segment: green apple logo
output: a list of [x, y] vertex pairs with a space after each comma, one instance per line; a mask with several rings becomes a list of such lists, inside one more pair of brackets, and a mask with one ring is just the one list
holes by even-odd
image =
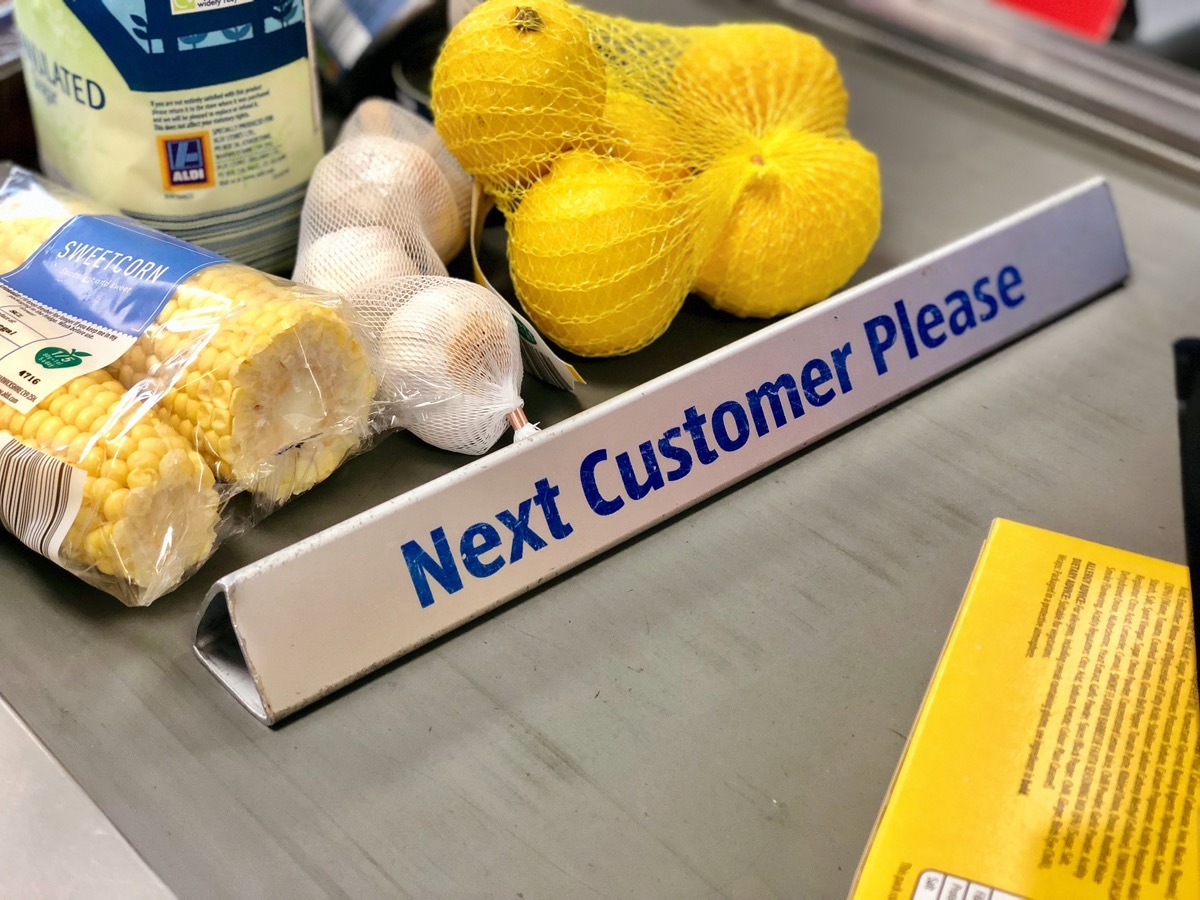
[[38, 351], [35, 355], [35, 362], [47, 369], [57, 369], [73, 367], [82, 364], [83, 358], [92, 355], [84, 351], [74, 350], [67, 350], [56, 347], [47, 347]]

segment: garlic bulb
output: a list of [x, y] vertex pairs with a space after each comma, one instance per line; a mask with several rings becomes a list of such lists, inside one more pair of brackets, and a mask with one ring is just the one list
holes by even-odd
[[453, 259], [466, 243], [467, 229], [453, 191], [441, 169], [427, 151], [414, 144], [375, 134], [363, 134], [339, 144], [317, 164], [310, 182], [304, 208], [302, 226], [312, 233], [321, 235], [350, 226], [385, 226], [398, 230], [415, 225], [429, 241], [439, 258], [445, 261]]
[[478, 455], [489, 450], [512, 424], [522, 424], [520, 388], [523, 373], [518, 333], [511, 311], [501, 298], [480, 285], [456, 279], [421, 277], [374, 284], [351, 298], [357, 307], [393, 309], [377, 337], [377, 356], [380, 368], [380, 400], [389, 407], [396, 423], [428, 443], [450, 451]]
[[345, 121], [338, 136], [337, 144], [343, 144], [363, 135], [387, 136], [397, 140], [413, 144], [427, 152], [441, 171], [453, 194], [463, 228], [468, 230], [470, 221], [473, 180], [462, 168], [430, 121], [386, 98], [372, 97], [362, 101]]
[[326, 234], [313, 241], [299, 254], [292, 280], [340, 295], [350, 294], [376, 281], [423, 274], [444, 274], [444, 269], [427, 241], [410, 239], [406, 242], [397, 232], [382, 226], [352, 226]]

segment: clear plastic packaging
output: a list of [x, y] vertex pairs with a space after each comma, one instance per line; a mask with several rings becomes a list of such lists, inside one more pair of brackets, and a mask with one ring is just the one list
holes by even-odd
[[[368, 441], [376, 382], [367, 345], [340, 298], [243, 267], [116, 216], [97, 214], [77, 198], [14, 166], [0, 185], [0, 331], [10, 348], [0, 361], [0, 517], [11, 532], [79, 577], [132, 605], [146, 605], [176, 586], [208, 558], [220, 540], [324, 479]], [[248, 513], [237, 521], [225, 512], [230, 497], [248, 494]]]

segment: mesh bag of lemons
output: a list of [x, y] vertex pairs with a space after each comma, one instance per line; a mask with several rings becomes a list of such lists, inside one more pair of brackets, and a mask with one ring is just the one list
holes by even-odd
[[104, 211], [15, 166], [0, 175], [0, 524], [35, 551], [130, 606], [145, 606], [176, 587], [210, 557], [220, 542], [329, 476], [348, 456], [367, 448], [377, 380], [361, 331], [338, 297], [256, 271]]
[[434, 66], [431, 101], [437, 129], [464, 169], [476, 178], [506, 217], [509, 265], [517, 297], [536, 326], [561, 347], [582, 356], [616, 356], [640, 350], [662, 334], [693, 290], [714, 307], [740, 317], [774, 317], [795, 311], [833, 294], [863, 264], [881, 229], [881, 191], [877, 158], [849, 135], [846, 125], [848, 98], [834, 57], [816, 38], [775, 23], [677, 27], [612, 18], [562, 0], [485, 0], [452, 28]]

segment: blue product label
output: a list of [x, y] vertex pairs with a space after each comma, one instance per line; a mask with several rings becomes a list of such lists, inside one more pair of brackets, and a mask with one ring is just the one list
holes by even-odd
[[[65, 4], [102, 47], [132, 91], [158, 92], [198, 88], [253, 77], [307, 57], [308, 49], [303, 0], [64, 0]], [[27, 68], [39, 78], [69, 95], [79, 86], [70, 84], [73, 77], [66, 60], [55, 59], [26, 39]], [[88, 85], [84, 84], [84, 95], [91, 104], [103, 96], [103, 85], [96, 84], [92, 96], [87, 96]]]
[[141, 335], [159, 314], [178, 286], [199, 269], [227, 261], [221, 256], [115, 216], [78, 216], [67, 222], [20, 267], [0, 277], [0, 282], [29, 298], [73, 318], [134, 337]]

